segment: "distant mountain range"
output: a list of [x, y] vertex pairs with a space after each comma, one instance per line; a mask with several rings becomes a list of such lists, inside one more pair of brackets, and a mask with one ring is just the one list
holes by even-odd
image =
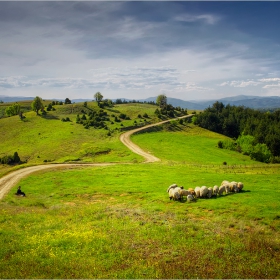
[[[171, 98], [167, 97], [167, 102], [175, 107], [186, 108], [192, 110], [202, 110], [210, 106], [217, 101], [221, 102], [225, 105], [230, 104], [228, 105], [243, 106], [255, 109], [265, 109], [280, 108], [280, 96], [271, 96], [265, 97], [257, 96], [237, 95], [239, 96], [228, 97], [219, 99], [205, 100], [195, 100], [187, 101], [175, 98]], [[7, 102], [14, 102], [24, 100], [33, 100], [35, 97], [17, 97], [1, 96], [0, 94], [0, 101]], [[147, 102], [156, 101], [157, 97], [151, 97], [146, 99], [138, 99], [142, 102], [146, 101]], [[93, 99], [72, 99], [71, 101], [76, 103], [79, 102], [89, 101]], [[120, 98], [119, 99], [128, 101], [132, 101], [132, 99]], [[59, 100], [65, 101], [62, 99], [54, 99]], [[112, 100], [115, 101], [116, 99]]]

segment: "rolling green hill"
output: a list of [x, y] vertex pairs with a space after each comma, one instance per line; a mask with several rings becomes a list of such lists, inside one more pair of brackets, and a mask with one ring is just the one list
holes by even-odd
[[[159, 121], [154, 114], [156, 106], [145, 104], [134, 104], [116, 105], [112, 108], [104, 109], [107, 114], [109, 121], [104, 121], [109, 129], [96, 129], [90, 126], [87, 130], [82, 124], [76, 124], [76, 118], [78, 114], [82, 117], [82, 115], [95, 110], [99, 110], [95, 102], [89, 102], [86, 109], [83, 104], [55, 105], [55, 111], [50, 111], [44, 116], [36, 116], [36, 113], [31, 111], [24, 113], [25, 118], [22, 122], [18, 116], [0, 119], [0, 158], [6, 155], [11, 155], [17, 151], [21, 160], [30, 164], [42, 164], [45, 162], [67, 162], [71, 161], [88, 162], [125, 162], [142, 161], [141, 157], [130, 152], [119, 140], [120, 130], [130, 126], [143, 125], [146, 123]], [[120, 119], [120, 114], [125, 114], [129, 119]], [[67, 118], [71, 121], [64, 122], [61, 120]], [[145, 119], [143, 116], [146, 113], [149, 117]], [[114, 121], [116, 116], [119, 122]], [[3, 165], [2, 168], [7, 169]], [[107, 135], [110, 131], [110, 136]]]
[[[155, 107], [147, 104], [124, 104], [106, 110], [111, 120], [107, 122], [109, 130], [88, 128], [76, 123], [76, 115], [85, 110], [82, 104], [57, 106], [45, 117], [37, 117], [34, 112], [25, 113], [26, 119], [20, 121], [18, 117], [0, 119], [1, 138], [0, 145], [2, 154], [18, 151], [20, 157], [29, 164], [42, 164], [46, 160], [57, 162], [75, 161], [82, 162], [114, 162], [118, 164], [112, 166], [80, 167], [74, 169], [41, 171], [21, 180], [0, 203], [0, 278], [36, 278], [40, 279], [91, 278], [138, 279], [223, 278], [239, 279], [244, 278], [279, 278], [280, 264], [280, 209], [279, 190], [276, 186], [280, 179], [280, 165], [263, 164], [253, 161], [247, 156], [217, 147], [217, 143], [226, 137], [184, 122], [175, 121], [132, 136], [132, 140], [142, 148], [160, 158], [162, 162], [144, 163], [141, 157], [134, 154], [119, 142], [121, 123], [126, 126], [145, 122], [138, 115], [148, 114], [146, 121], [156, 122], [157, 118], [153, 114]], [[175, 183], [186, 188], [220, 185], [223, 180], [244, 182], [244, 189], [241, 193], [224, 195], [207, 199], [199, 199], [190, 203], [170, 200], [166, 191], [169, 185]], [[112, 123], [113, 117], [124, 113], [131, 119]], [[28, 196], [19, 198], [14, 194], [19, 184]], [[8, 171], [8, 167], [1, 166], [1, 175]], [[66, 123], [60, 120], [68, 117], [71, 121]], [[95, 108], [95, 103], [91, 103], [89, 110]]]

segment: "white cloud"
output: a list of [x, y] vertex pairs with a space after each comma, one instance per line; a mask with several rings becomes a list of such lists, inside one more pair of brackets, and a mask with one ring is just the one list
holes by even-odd
[[208, 24], [212, 25], [219, 21], [220, 19], [220, 17], [210, 14], [192, 15], [194, 14], [182, 14], [175, 17], [174, 20], [178, 21], [189, 22], [204, 22]]

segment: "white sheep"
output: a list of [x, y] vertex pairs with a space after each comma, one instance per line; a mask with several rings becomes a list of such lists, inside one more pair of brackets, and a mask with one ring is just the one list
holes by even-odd
[[226, 188], [225, 185], [222, 185], [219, 187], [218, 194], [221, 195], [225, 192], [226, 192]]
[[200, 189], [200, 197], [206, 197], [208, 194], [208, 188], [206, 186], [202, 186]]
[[176, 200], [181, 200], [181, 197], [178, 191], [174, 188], [170, 188], [169, 193], [169, 197], [171, 201], [171, 199]]
[[191, 192], [185, 189], [180, 188], [180, 190], [178, 190], [178, 191], [180, 195], [182, 199], [184, 195], [185, 196], [191, 195]]
[[237, 182], [233, 181], [232, 182], [228, 184], [230, 189], [230, 192], [235, 192], [235, 193], [239, 192], [239, 190], [237, 186]]
[[242, 182], [238, 182], [237, 185], [237, 189], [238, 187], [239, 191], [243, 191], [242, 190], [244, 186]]
[[190, 195], [196, 196], [196, 194], [193, 188], [189, 188], [188, 191], [192, 194]]
[[194, 200], [194, 196], [191, 194], [190, 193], [187, 197], [187, 201], [190, 202]]
[[216, 184], [213, 188], [213, 195], [217, 196], [217, 195], [219, 191], [219, 188]]
[[200, 196], [200, 187], [197, 186], [194, 191], [195, 191], [196, 197], [199, 198]]
[[173, 184], [169, 186], [167, 190], [167, 193], [169, 193], [169, 191], [171, 188], [175, 188], [178, 187], [177, 184]]
[[221, 185], [227, 184], [231, 183], [229, 181], [225, 180], [223, 181], [222, 181]]
[[208, 195], [207, 193], [209, 199], [210, 198], [211, 198], [213, 192], [213, 188], [211, 187], [209, 187], [208, 190]]

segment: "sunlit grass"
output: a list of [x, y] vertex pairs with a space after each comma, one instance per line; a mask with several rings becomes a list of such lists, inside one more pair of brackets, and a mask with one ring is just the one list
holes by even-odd
[[[0, 204], [1, 218], [1, 251], [0, 278], [27, 278], [195, 278], [278, 278], [280, 250], [279, 243], [280, 220], [279, 215], [279, 191], [274, 189], [274, 182], [280, 180], [278, 169], [268, 168], [260, 174], [258, 169], [249, 169], [251, 174], [242, 173], [242, 167], [235, 167], [235, 173], [226, 173], [223, 168], [197, 167], [180, 164], [129, 164], [104, 167], [92, 167], [61, 171], [41, 172], [24, 179], [19, 183], [28, 196], [23, 198], [13, 196], [16, 186]], [[243, 181], [245, 185], [244, 192], [211, 199], [200, 199], [193, 203], [170, 201], [166, 192], [168, 185], [175, 182], [188, 187], [219, 184], [223, 179], [234, 179]]]

